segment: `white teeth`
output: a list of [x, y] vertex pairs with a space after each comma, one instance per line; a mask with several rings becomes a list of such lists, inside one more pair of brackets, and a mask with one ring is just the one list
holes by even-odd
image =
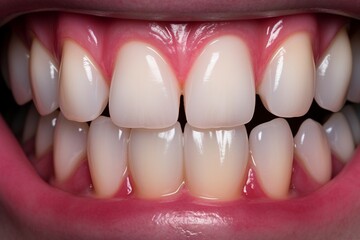
[[294, 139], [295, 147], [295, 154], [297, 158], [300, 163], [310, 175], [314, 179], [320, 184], [324, 184], [330, 180], [331, 176], [331, 151], [327, 139], [325, 132], [320, 124], [310, 119], [306, 119], [302, 124], [299, 129], [297, 134]]
[[91, 122], [89, 131], [87, 148], [89, 165], [92, 181], [93, 182], [96, 194], [101, 197], [110, 197], [117, 192], [123, 181], [127, 168], [127, 146], [129, 135], [129, 129], [122, 129], [116, 126], [112, 123], [110, 118], [101, 116]]
[[56, 111], [48, 115], [40, 117], [37, 129], [36, 137], [35, 142], [35, 153], [37, 158], [41, 157], [49, 151], [53, 145], [53, 137], [57, 119], [59, 113], [60, 112]]
[[263, 79], [258, 88], [258, 92], [266, 108], [272, 113], [277, 116], [286, 117], [295, 117], [304, 115], [310, 107], [314, 96], [314, 82], [315, 70], [312, 50], [312, 46], [310, 38], [306, 33], [297, 33], [287, 39], [278, 49], [268, 64], [264, 73]]
[[32, 99], [32, 95], [30, 86], [29, 73], [29, 51], [22, 41], [14, 34], [13, 34], [10, 41], [8, 55], [10, 84], [15, 101], [20, 105], [24, 104]]
[[216, 130], [212, 129], [208, 130], [192, 128], [188, 123], [185, 128], [184, 139], [185, 166], [186, 178], [185, 182], [187, 187], [192, 194], [201, 198], [223, 200], [233, 200], [240, 196], [245, 178], [245, 171], [247, 167], [249, 152], [248, 143], [248, 139], [245, 127], [242, 126], [230, 129]]
[[359, 82], [360, 74], [360, 68], [357, 66], [360, 66], [360, 30], [358, 30], [351, 39], [352, 60], [353, 64], [352, 70], [351, 79], [348, 91], [347, 98], [348, 100], [353, 102], [360, 103], [360, 80]]
[[329, 47], [324, 54], [317, 69], [316, 89], [315, 98], [316, 102], [323, 108], [335, 112], [341, 109], [346, 99], [347, 90], [349, 85], [352, 65], [350, 41], [344, 28], [337, 35]]
[[51, 55], [40, 42], [36, 39], [34, 39], [31, 48], [30, 67], [31, 83], [33, 92], [34, 102], [38, 110], [41, 115], [46, 115], [52, 112], [58, 108], [58, 65], [55, 60]]
[[200, 128], [227, 127], [231, 127], [244, 124], [250, 121], [253, 115], [255, 106], [255, 87], [254, 78], [250, 55], [247, 46], [241, 39], [231, 36], [222, 36], [206, 46], [195, 62], [190, 72], [185, 84], [184, 95], [186, 115], [188, 123], [192, 126]]
[[124, 45], [121, 49], [117, 57], [116, 64], [111, 85], [109, 105], [110, 116], [113, 122], [118, 126], [130, 128], [156, 128], [156, 129], [168, 127], [176, 123], [178, 115], [180, 96], [180, 92], [177, 80], [171, 68], [166, 61], [157, 50], [148, 44], [140, 42], [131, 42]]
[[351, 129], [355, 143], [356, 144], [360, 144], [360, 119], [357, 115], [353, 107], [349, 106], [345, 106], [342, 110], [342, 112], [346, 118]]
[[23, 139], [23, 143], [25, 143], [35, 136], [36, 130], [38, 124], [39, 118], [40, 117], [34, 106], [35, 105], [31, 105], [29, 109], [27, 114], [26, 119], [24, 126], [23, 136], [22, 141]]
[[252, 159], [252, 163], [256, 173], [256, 176], [263, 190], [269, 197], [277, 199], [285, 198], [288, 193], [290, 185], [292, 169], [293, 153], [293, 139], [291, 130], [286, 120], [278, 118], [266, 123], [259, 125], [252, 130], [250, 134], [249, 141], [250, 151]]
[[323, 126], [327, 135], [327, 137], [331, 147], [331, 149], [336, 156], [339, 160], [345, 163], [350, 160], [354, 150], [354, 143], [350, 127], [349, 126], [344, 115], [341, 113], [334, 113], [327, 121]]
[[67, 119], [80, 122], [90, 121], [98, 117], [102, 112], [107, 104], [109, 88], [98, 66], [89, 54], [75, 42], [71, 41], [65, 41], [63, 48], [63, 52], [61, 66], [59, 97], [59, 104], [62, 112]]
[[81, 162], [85, 159], [86, 155], [86, 147], [87, 141], [88, 127], [87, 123], [80, 123], [67, 120], [64, 116], [60, 113], [58, 117], [55, 129], [54, 136], [54, 164], [55, 176], [58, 183], [63, 183], [71, 177], [79, 166]]
[[169, 128], [157, 130], [151, 129], [132, 129], [130, 137], [129, 148], [129, 167], [135, 186], [135, 191], [138, 196], [145, 198], [159, 198], [177, 192], [183, 181], [183, 159], [182, 136], [181, 128], [179, 123], [176, 123], [175, 125]]

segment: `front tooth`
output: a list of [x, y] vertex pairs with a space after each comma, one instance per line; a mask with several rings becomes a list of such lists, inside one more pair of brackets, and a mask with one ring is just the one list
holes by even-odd
[[100, 197], [110, 197], [115, 194], [121, 185], [125, 176], [127, 165], [127, 146], [129, 135], [129, 129], [122, 129], [116, 126], [112, 123], [110, 118], [101, 116], [91, 122], [89, 131], [87, 147], [89, 165], [91, 177], [93, 182], [96, 194]]
[[59, 104], [62, 112], [66, 118], [73, 121], [82, 122], [90, 121], [98, 117], [104, 109], [107, 103], [109, 88], [99, 68], [91, 56], [81, 47], [75, 42], [69, 40], [64, 43], [61, 65], [59, 97]]
[[342, 110], [342, 112], [346, 118], [351, 129], [355, 143], [356, 144], [360, 144], [360, 117], [358, 117], [353, 107], [349, 105], [347, 106], [345, 106]]
[[59, 113], [58, 111], [54, 111], [54, 112], [48, 115], [40, 117], [39, 123], [38, 124], [35, 142], [35, 149], [36, 157], [39, 158], [41, 157], [50, 150], [53, 145], [53, 137], [57, 119]]
[[334, 113], [326, 122], [323, 126], [327, 135], [328, 140], [330, 144], [331, 149], [336, 156], [339, 160], [345, 163], [350, 160], [354, 150], [354, 143], [352, 135], [351, 130], [344, 115], [340, 113]]
[[283, 117], [295, 117], [304, 115], [310, 107], [314, 96], [314, 82], [315, 70], [312, 50], [312, 46], [310, 38], [307, 33], [297, 33], [287, 39], [277, 50], [268, 64], [264, 73], [263, 79], [258, 88], [258, 92], [261, 98], [263, 103], [268, 110], [275, 115]]
[[250, 151], [252, 158], [252, 164], [255, 170], [257, 178], [264, 192], [270, 197], [278, 199], [286, 197], [289, 190], [292, 170], [293, 152], [293, 139], [290, 127], [284, 119], [279, 118], [257, 126], [251, 131], [249, 139]]
[[323, 108], [335, 112], [340, 110], [346, 100], [346, 96], [350, 80], [352, 65], [350, 41], [349, 40], [345, 29], [342, 29], [337, 35], [329, 47], [324, 54], [317, 69], [316, 89], [315, 98], [316, 102]]
[[118, 126], [130, 128], [156, 128], [156, 129], [168, 127], [176, 123], [178, 115], [180, 96], [180, 92], [177, 80], [171, 68], [159, 51], [147, 43], [139, 42], [129, 42], [122, 47], [117, 57], [116, 64], [111, 85], [109, 105], [110, 116], [113, 122]]
[[24, 127], [23, 136], [22, 140], [24, 144], [25, 143], [31, 139], [33, 137], [34, 137], [36, 132], [39, 119], [40, 116], [39, 115], [34, 106], [35, 105], [31, 105], [28, 111], [25, 122]]
[[241, 194], [244, 181], [244, 177], [249, 155], [248, 139], [245, 127], [241, 126], [229, 129], [214, 129], [208, 130], [192, 128], [188, 123], [185, 128], [184, 139], [185, 166], [186, 178], [185, 182], [190, 192], [195, 196], [208, 199], [227, 200], [232, 200], [238, 198]]
[[154, 129], [132, 129], [130, 136], [129, 149], [129, 167], [135, 186], [135, 191], [138, 196], [145, 198], [159, 198], [163, 196], [169, 195], [177, 192], [183, 181], [183, 159], [182, 136], [181, 128], [179, 123], [176, 123], [175, 125], [169, 128], [156, 130]]
[[10, 39], [8, 57], [9, 66], [9, 72], [10, 84], [15, 101], [20, 105], [24, 104], [31, 100], [32, 96], [29, 77], [29, 51], [22, 41], [14, 33]]
[[227, 127], [242, 125], [250, 121], [253, 115], [255, 106], [255, 88], [253, 70], [249, 52], [247, 46], [241, 39], [231, 36], [222, 36], [209, 43], [204, 49], [195, 62], [189, 74], [185, 84], [184, 95], [186, 115], [188, 123], [192, 126], [200, 128]]
[[58, 183], [62, 183], [69, 179], [74, 173], [78, 166], [80, 165], [81, 161], [85, 159], [86, 155], [86, 143], [87, 139], [88, 127], [87, 123], [82, 123], [70, 121], [68, 120], [60, 113], [58, 117], [55, 129], [54, 136], [54, 165], [55, 177]]
[[295, 154], [297, 158], [304, 167], [307, 172], [320, 184], [324, 184], [330, 180], [331, 176], [331, 151], [327, 139], [325, 132], [320, 124], [310, 119], [308, 119], [303, 122], [298, 131], [294, 139], [295, 147]]
[[352, 70], [351, 79], [347, 95], [348, 100], [353, 102], [360, 103], [360, 80], [359, 82], [360, 74], [360, 68], [356, 66], [360, 66], [360, 30], [357, 30], [357, 31], [351, 39], [352, 60], [353, 64]]
[[58, 108], [58, 65], [56, 61], [42, 44], [38, 39], [34, 39], [31, 47], [30, 68], [31, 83], [34, 97], [34, 102], [38, 110], [41, 115], [46, 115], [52, 112]]

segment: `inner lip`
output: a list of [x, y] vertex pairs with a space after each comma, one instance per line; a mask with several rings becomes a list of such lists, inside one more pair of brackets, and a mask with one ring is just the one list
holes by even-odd
[[[291, 219], [289, 225], [295, 225], [302, 221], [313, 223], [312, 229], [323, 230], [324, 226], [336, 226], [331, 221], [325, 219], [324, 215], [343, 220], [355, 215], [356, 211], [360, 206], [357, 202], [360, 194], [357, 194], [358, 184], [356, 178], [360, 171], [360, 153], [358, 148], [351, 161], [337, 177], [336, 181], [332, 181], [323, 189], [304, 198], [274, 203], [270, 201], [245, 203], [241, 199], [237, 204], [235, 214], [233, 205], [215, 206], [197, 205], [187, 199], [183, 200], [182, 207], [175, 203], [165, 203], [159, 208], [153, 208], [152, 202], [138, 202], [141, 200], [121, 201], [104, 201], [74, 197], [68, 194], [50, 187], [43, 183], [32, 169], [20, 147], [1, 119], [0, 128], [4, 135], [0, 140], [0, 160], [0, 168], [15, 174], [0, 177], [0, 197], [5, 200], [6, 211], [21, 217], [24, 222], [31, 222], [34, 208], [38, 210], [39, 216], [28, 228], [29, 233], [33, 233], [31, 228], [38, 225], [47, 226], [49, 232], [58, 232], [59, 225], [65, 227], [76, 236], [81, 224], [71, 224], [70, 222], [84, 222], [91, 226], [96, 226], [103, 231], [111, 229], [108, 234], [117, 233], [123, 237], [121, 229], [128, 229], [130, 233], [138, 232], [140, 238], [141, 232], [135, 231], [139, 212], [143, 212], [141, 218], [149, 220], [152, 224], [144, 227], [144, 232], [153, 230], [154, 226], [164, 226], [168, 227], [165, 232], [175, 232], [183, 236], [194, 234], [200, 236], [204, 226], [198, 223], [189, 228], [192, 221], [202, 220], [207, 221], [214, 227], [213, 231], [226, 227], [241, 229], [249, 236], [259, 231], [256, 218], [233, 218], [234, 215], [241, 216], [257, 216], [261, 214], [267, 219], [272, 219], [279, 232], [285, 234], [290, 234], [288, 227], [277, 224], [286, 219]], [[59, 218], [57, 228], [46, 223], [51, 221], [55, 213]], [[306, 213], [300, 215], [302, 219], [293, 219], [292, 215], [298, 213], [300, 208]], [[313, 209], [312, 202], [323, 202], [322, 206], [317, 209]], [[104, 221], [100, 224], [95, 220], [98, 215], [106, 213], [100, 220]], [[94, 237], [94, 232], [86, 228], [89, 232], [87, 237]], [[28, 196], [28, 202], [21, 201], [22, 196]], [[118, 215], [126, 215], [128, 219], [119, 219]], [[270, 228], [264, 227], [263, 231], [270, 234]], [[335, 205], [327, 200], [331, 198], [334, 199]], [[11, 187], [19, 186], [16, 192]], [[50, 210], [44, 214], [43, 209]], [[21, 211], [14, 210], [20, 207]]]

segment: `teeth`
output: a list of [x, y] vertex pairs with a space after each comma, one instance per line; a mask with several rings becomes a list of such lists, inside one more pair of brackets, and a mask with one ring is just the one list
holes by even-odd
[[310, 119], [308, 119], [303, 122], [294, 139], [295, 145], [295, 154], [300, 163], [315, 180], [320, 184], [324, 184], [330, 180], [331, 176], [331, 151], [327, 139], [325, 132], [320, 124]]
[[275, 115], [283, 117], [295, 117], [304, 115], [308, 110], [311, 105], [314, 95], [314, 80], [315, 70], [312, 50], [312, 46], [310, 38], [306, 33], [297, 33], [287, 39], [278, 49], [270, 61], [265, 71], [263, 79], [258, 88], [258, 92], [266, 108]]
[[58, 117], [55, 129], [54, 136], [54, 164], [55, 176], [58, 183], [63, 183], [67, 180], [72, 176], [79, 165], [85, 159], [86, 155], [86, 144], [88, 131], [88, 127], [87, 123], [80, 123], [67, 120], [64, 116], [60, 113]]
[[124, 179], [127, 167], [127, 146], [129, 135], [129, 129], [122, 129], [114, 125], [108, 117], [100, 116], [91, 123], [89, 131], [88, 142], [88, 158], [90, 171], [92, 180], [96, 193], [99, 197], [110, 197], [116, 193]]
[[171, 68], [166, 61], [157, 50], [148, 44], [140, 42], [130, 42], [123, 46], [118, 55], [111, 85], [109, 105], [110, 115], [113, 122], [118, 126], [130, 128], [156, 128], [156, 129], [168, 127], [176, 123], [178, 115], [180, 96], [180, 92], [177, 80]]
[[352, 64], [350, 43], [345, 29], [342, 29], [337, 35], [323, 56], [317, 69], [316, 91], [315, 96], [315, 100], [322, 108], [336, 112], [341, 109], [345, 101], [350, 79]]
[[230, 36], [223, 36], [213, 41], [206, 46], [195, 62], [186, 81], [184, 93], [185, 107], [187, 119], [189, 124], [195, 127], [203, 128], [226, 127], [231, 127], [244, 124], [250, 121], [253, 115], [255, 106], [255, 91], [253, 71], [250, 57], [248, 49], [246, 45], [241, 39]]
[[29, 73], [29, 52], [27, 48], [21, 40], [14, 34], [13, 34], [10, 41], [8, 54], [10, 84], [11, 86], [12, 92], [16, 102], [20, 105], [22, 105], [26, 103], [32, 99], [32, 95], [30, 86]]
[[53, 137], [57, 119], [59, 113], [60, 112], [56, 111], [48, 115], [40, 117], [37, 129], [36, 137], [35, 142], [35, 149], [36, 157], [39, 158], [41, 157], [50, 150], [53, 145]]
[[360, 103], [360, 80], [359, 82], [360, 74], [360, 68], [357, 66], [360, 66], [360, 30], [358, 30], [351, 39], [352, 60], [353, 62], [352, 72], [351, 79], [348, 91], [347, 98], [348, 100], [353, 102]]
[[278, 118], [266, 123], [258, 125], [250, 132], [249, 143], [253, 166], [256, 172], [256, 176], [264, 192], [270, 197], [278, 199], [285, 198], [288, 192], [290, 184], [292, 170], [293, 152], [293, 139], [291, 130], [286, 120]]
[[90, 121], [98, 117], [104, 109], [107, 103], [109, 90], [104, 78], [100, 70], [90, 55], [76, 43], [71, 41], [65, 41], [63, 48], [63, 53], [62, 57], [60, 79], [59, 100], [60, 107], [62, 112], [67, 119], [80, 122]]
[[187, 187], [193, 195], [203, 198], [209, 199], [226, 200], [233, 200], [240, 196], [245, 177], [244, 177], [249, 155], [248, 140], [247, 134], [244, 126], [237, 127], [231, 129], [213, 130], [196, 129], [187, 124], [185, 128], [184, 139], [185, 164], [186, 180]]
[[30, 68], [31, 82], [34, 98], [34, 102], [38, 110], [41, 115], [46, 115], [52, 112], [58, 108], [58, 65], [55, 60], [51, 55], [40, 42], [36, 39], [34, 39], [31, 47]]
[[352, 136], [351, 130], [346, 120], [345, 116], [341, 113], [334, 113], [323, 126], [327, 135], [327, 137], [331, 147], [331, 149], [336, 156], [339, 160], [345, 163], [350, 160], [354, 150], [354, 142]]
[[26, 119], [24, 126], [23, 136], [22, 141], [23, 139], [23, 143], [25, 143], [35, 136], [36, 130], [37, 124], [38, 126], [39, 117], [40, 117], [34, 106], [35, 105], [31, 105], [29, 109], [27, 114]]
[[132, 129], [130, 137], [129, 148], [129, 167], [131, 174], [131, 176], [135, 184], [135, 191], [140, 197], [147, 198], [157, 198], [175, 193], [177, 192], [183, 181], [183, 159], [182, 136], [181, 128], [179, 123], [176, 123], [175, 125], [169, 128], [160, 130], [148, 129]]
[[356, 144], [360, 144], [360, 118], [357, 116], [355, 111], [354, 108], [348, 105], [349, 106], [345, 106], [342, 110], [342, 112], [347, 120], [352, 132], [355, 143]]

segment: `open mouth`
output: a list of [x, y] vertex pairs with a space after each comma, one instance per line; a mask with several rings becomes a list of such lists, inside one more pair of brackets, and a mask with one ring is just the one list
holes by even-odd
[[[251, 11], [248, 15], [227, 9], [197, 15], [193, 20], [181, 10], [176, 11], [175, 3], [155, 14], [147, 4], [133, 13], [128, 3], [119, 18], [60, 12], [29, 13], [7, 22], [2, 28], [2, 50], [1, 67], [3, 79], [2, 87], [0, 153], [0, 209], [4, 213], [0, 220], [5, 234], [19, 238], [92, 239], [114, 238], [143, 239], [219, 238], [224, 239], [300, 239], [308, 238], [325, 239], [353, 238], [360, 235], [357, 229], [360, 213], [358, 190], [360, 126], [360, 85], [358, 69], [360, 31], [356, 20], [357, 10], [351, 10], [345, 1], [342, 7], [327, 12], [340, 13], [344, 16], [321, 13], [306, 13], [322, 7], [288, 8], [281, 11]], [[114, 16], [114, 12], [99, 7], [99, 12], [88, 9], [92, 14]], [[9, 19], [11, 13], [4, 13], [3, 19]], [[65, 8], [61, 6], [45, 7], [52, 9]], [[278, 14], [295, 13], [283, 17]], [[106, 1], [103, 8], [111, 4]]]

